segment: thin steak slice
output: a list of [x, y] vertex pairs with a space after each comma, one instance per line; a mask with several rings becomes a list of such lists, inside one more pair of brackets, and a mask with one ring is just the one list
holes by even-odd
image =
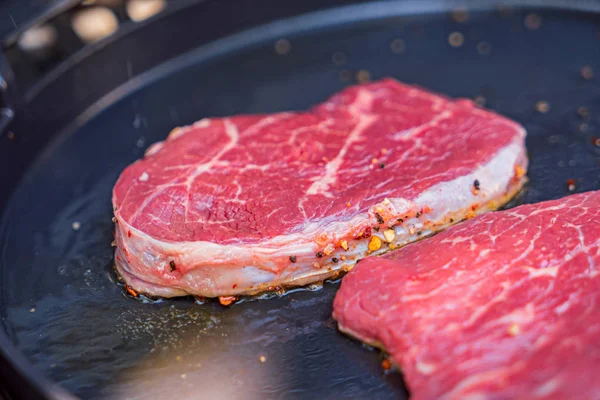
[[388, 79], [372, 84], [350, 87], [306, 113], [293, 112], [202, 120], [191, 126], [175, 129], [166, 140], [150, 147], [145, 157], [126, 168], [113, 189], [113, 203], [116, 220], [116, 267], [126, 283], [139, 292], [168, 297], [190, 294], [210, 297], [243, 294], [252, 294], [282, 286], [302, 285], [332, 277], [368, 254], [379, 254], [444, 228], [467, 217], [501, 206], [521, 188], [527, 163], [524, 145], [525, 132], [521, 126], [496, 114], [477, 108], [468, 100], [455, 101]]
[[575, 195], [561, 199], [483, 215], [445, 231], [430, 239], [406, 247], [389, 255], [363, 260], [344, 280], [334, 302], [334, 316], [341, 330], [363, 341], [388, 350], [393, 363], [400, 367], [414, 399], [597, 399], [600, 393], [600, 381], [597, 377], [600, 363], [600, 191]]

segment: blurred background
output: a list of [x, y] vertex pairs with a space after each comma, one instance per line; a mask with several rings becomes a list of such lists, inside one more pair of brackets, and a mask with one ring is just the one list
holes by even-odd
[[[62, 60], [75, 53], [86, 45], [97, 42], [114, 34], [121, 29], [131, 29], [132, 25], [141, 23], [166, 10], [168, 0], [42, 0], [0, 0], [0, 28], [4, 39], [5, 55], [14, 73], [21, 90], [25, 90], [47, 72], [53, 68]], [[35, 16], [44, 13], [51, 18], [46, 21], [30, 26], [30, 21], [35, 20]], [[185, 3], [185, 1], [172, 1], [170, 3]]]

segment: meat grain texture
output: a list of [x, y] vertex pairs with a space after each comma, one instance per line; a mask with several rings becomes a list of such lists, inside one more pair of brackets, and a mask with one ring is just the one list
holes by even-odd
[[166, 140], [149, 147], [145, 157], [126, 168], [113, 189], [113, 203], [116, 222], [116, 268], [125, 281], [138, 292], [167, 297], [190, 294], [210, 297], [256, 293], [282, 286], [302, 285], [322, 280], [352, 267], [358, 259], [370, 254], [380, 254], [440, 230], [467, 217], [501, 206], [521, 188], [527, 164], [524, 145], [525, 131], [518, 123], [477, 107], [467, 100], [453, 100], [389, 79], [375, 83], [347, 88], [308, 112], [292, 112], [202, 120], [190, 126], [175, 129]]
[[600, 395], [600, 381], [597, 376], [600, 362], [600, 192], [591, 192], [560, 199], [480, 216], [428, 239], [384, 256], [364, 260], [345, 277], [334, 303], [334, 316], [341, 330], [365, 342], [386, 349], [395, 365], [400, 367], [413, 399], [597, 399]]

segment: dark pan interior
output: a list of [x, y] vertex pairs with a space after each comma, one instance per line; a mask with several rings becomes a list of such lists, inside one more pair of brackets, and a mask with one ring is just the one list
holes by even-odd
[[[535, 10], [543, 21], [537, 30], [526, 27], [523, 20], [532, 10], [495, 8], [471, 13], [467, 22], [459, 22], [446, 12], [427, 13], [374, 3], [279, 23], [227, 38], [172, 61], [114, 91], [58, 134], [30, 168], [15, 190], [0, 226], [3, 328], [14, 343], [39, 372], [82, 398], [245, 398], [360, 398], [395, 399], [407, 396], [400, 374], [385, 374], [380, 367], [381, 356], [338, 333], [330, 314], [337, 283], [328, 283], [320, 291], [300, 291], [266, 301], [252, 301], [226, 308], [214, 303], [199, 305], [188, 298], [145, 304], [128, 297], [114, 284], [110, 192], [121, 169], [141, 156], [148, 145], [163, 138], [175, 126], [190, 123], [203, 117], [307, 108], [354, 81], [358, 71], [374, 79], [390, 76], [453, 96], [484, 97], [487, 106], [524, 124], [529, 132], [527, 143], [531, 160], [529, 186], [513, 204], [536, 202], [568, 195], [567, 180], [575, 179], [575, 192], [600, 189], [600, 148], [592, 142], [600, 133], [600, 100], [597, 80], [582, 78], [581, 67], [588, 65], [600, 73], [599, 19], [595, 14], [562, 10]], [[450, 32], [464, 33], [464, 45], [454, 48], [447, 43]], [[281, 37], [289, 41], [290, 53], [278, 54], [273, 48]], [[535, 109], [540, 100], [551, 106], [545, 114]], [[580, 106], [589, 110], [586, 118], [577, 113]], [[397, 41], [393, 52], [391, 42], [402, 38], [405, 49]], [[4, 141], [1, 146], [19, 145]]]

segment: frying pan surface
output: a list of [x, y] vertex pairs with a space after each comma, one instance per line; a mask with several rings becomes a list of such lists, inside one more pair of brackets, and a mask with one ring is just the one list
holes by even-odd
[[[400, 374], [384, 374], [380, 367], [381, 356], [338, 333], [330, 312], [338, 283], [327, 283], [318, 291], [303, 290], [265, 301], [249, 301], [226, 309], [213, 302], [198, 306], [190, 297], [146, 304], [126, 296], [114, 280], [110, 191], [122, 168], [142, 156], [146, 146], [163, 139], [172, 128], [209, 116], [305, 109], [357, 80], [390, 76], [456, 97], [484, 97], [486, 106], [524, 124], [528, 131], [527, 144], [531, 161], [528, 187], [512, 204], [537, 202], [569, 195], [566, 181], [574, 179], [576, 192], [600, 189], [600, 147], [593, 145], [594, 136], [600, 136], [600, 100], [597, 80], [581, 77], [582, 66], [600, 72], [599, 15], [581, 10], [494, 8], [471, 11], [466, 22], [442, 9], [414, 2], [409, 6], [380, 3], [357, 5], [295, 18], [234, 35], [198, 49], [134, 79], [101, 100], [54, 137], [19, 182], [5, 211], [0, 229], [1, 304], [2, 327], [12, 343], [35, 366], [34, 378], [40, 373], [81, 398], [193, 398], [230, 399], [359, 398], [396, 399], [408, 396]], [[537, 30], [523, 23], [533, 10], [542, 20]], [[462, 32], [465, 41], [457, 48], [447, 41], [452, 32]], [[1, 146], [19, 145], [3, 140]]]

